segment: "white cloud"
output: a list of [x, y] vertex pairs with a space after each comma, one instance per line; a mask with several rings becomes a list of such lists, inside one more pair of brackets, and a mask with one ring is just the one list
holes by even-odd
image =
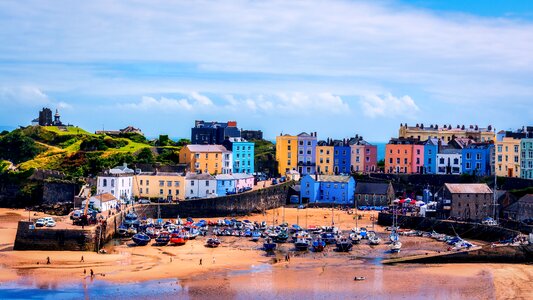
[[197, 103], [204, 106], [208, 106], [213, 104], [213, 102], [207, 97], [196, 92], [192, 92], [190, 95]]
[[360, 103], [363, 113], [367, 116], [373, 118], [378, 117], [395, 118], [399, 117], [406, 118], [411, 118], [415, 116], [420, 109], [419, 108], [411, 97], [407, 95], [400, 97], [396, 97], [389, 93], [382, 95], [366, 95], [361, 97]]
[[157, 110], [158, 111], [167, 111], [167, 112], [183, 110], [191, 111], [195, 107], [188, 100], [184, 98], [180, 99], [176, 99], [164, 97], [157, 99], [153, 97], [147, 96], [143, 96], [140, 102], [121, 104], [119, 104], [119, 107], [125, 109], [129, 109], [145, 111]]
[[0, 103], [7, 105], [18, 104], [24, 106], [28, 106], [32, 107], [42, 105], [46, 105], [52, 103], [48, 96], [39, 89], [35, 87], [27, 86], [20, 86], [18, 87], [0, 87]]

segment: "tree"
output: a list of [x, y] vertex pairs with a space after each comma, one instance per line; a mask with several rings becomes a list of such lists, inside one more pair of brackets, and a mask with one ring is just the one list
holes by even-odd
[[39, 149], [36, 144], [34, 140], [22, 134], [19, 130], [16, 130], [0, 138], [0, 159], [8, 160], [16, 164], [32, 159], [40, 153]]
[[153, 154], [150, 148], [142, 148], [137, 155], [136, 160], [136, 162], [141, 163], [154, 163], [155, 161], [154, 155]]

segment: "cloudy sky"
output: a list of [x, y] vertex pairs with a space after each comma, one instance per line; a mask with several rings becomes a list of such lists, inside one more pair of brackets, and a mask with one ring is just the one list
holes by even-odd
[[491, 124], [502, 130], [533, 124], [533, 1], [436, 1], [254, 1], [6, 1], [0, 1], [0, 126], [28, 125], [42, 107], [59, 108], [63, 120], [91, 130], [123, 128], [128, 125], [139, 127], [149, 136], [168, 134], [174, 137], [188, 137], [194, 120], [237, 120], [239, 127], [263, 130], [267, 138], [273, 139], [277, 134], [316, 130], [320, 137], [344, 138], [358, 133], [371, 141], [385, 141], [396, 135], [400, 123], [477, 124], [484, 126]]

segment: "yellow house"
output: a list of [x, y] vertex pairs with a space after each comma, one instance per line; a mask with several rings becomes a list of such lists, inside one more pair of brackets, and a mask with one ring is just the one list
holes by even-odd
[[316, 148], [316, 157], [317, 173], [325, 175], [334, 175], [334, 146], [329, 146], [324, 142], [320, 141]]
[[151, 173], [141, 173], [134, 176], [133, 195], [139, 198], [165, 199], [175, 201], [185, 199], [185, 178], [182, 174], [173, 172], [157, 172]]
[[409, 126], [406, 124], [400, 124], [399, 133], [399, 138], [415, 138], [424, 141], [433, 138], [438, 138], [447, 142], [451, 141], [454, 137], [459, 138], [470, 138], [478, 142], [487, 142], [494, 139], [494, 134], [492, 126], [490, 125], [486, 128], [482, 128], [475, 125], [457, 125], [456, 127], [449, 125], [444, 125], [442, 126], [430, 124], [431, 125], [417, 124], [414, 126]]
[[283, 176], [289, 171], [297, 169], [298, 157], [298, 140], [297, 136], [293, 136], [286, 134], [287, 135], [277, 136], [276, 139], [276, 159], [278, 163], [278, 170], [279, 174]]
[[517, 138], [510, 137], [506, 137], [504, 132], [499, 132], [496, 141], [495, 149], [496, 153], [496, 175], [500, 176], [513, 177], [520, 177], [520, 169], [521, 163], [520, 150], [521, 139]]
[[188, 165], [190, 172], [198, 173], [219, 174], [227, 174], [231, 173], [233, 165], [232, 162], [232, 156], [231, 151], [228, 151], [223, 145], [187, 145], [180, 150], [179, 157], [179, 161]]

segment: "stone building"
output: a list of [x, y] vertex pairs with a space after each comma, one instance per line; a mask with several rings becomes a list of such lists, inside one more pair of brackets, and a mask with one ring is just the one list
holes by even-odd
[[503, 210], [504, 218], [513, 220], [518, 221], [533, 220], [533, 194], [526, 194], [517, 201], [513, 203], [508, 206]]
[[493, 191], [485, 184], [456, 184], [446, 183], [443, 188], [442, 207], [443, 217], [449, 217], [462, 220], [479, 221], [487, 217], [493, 217]]

